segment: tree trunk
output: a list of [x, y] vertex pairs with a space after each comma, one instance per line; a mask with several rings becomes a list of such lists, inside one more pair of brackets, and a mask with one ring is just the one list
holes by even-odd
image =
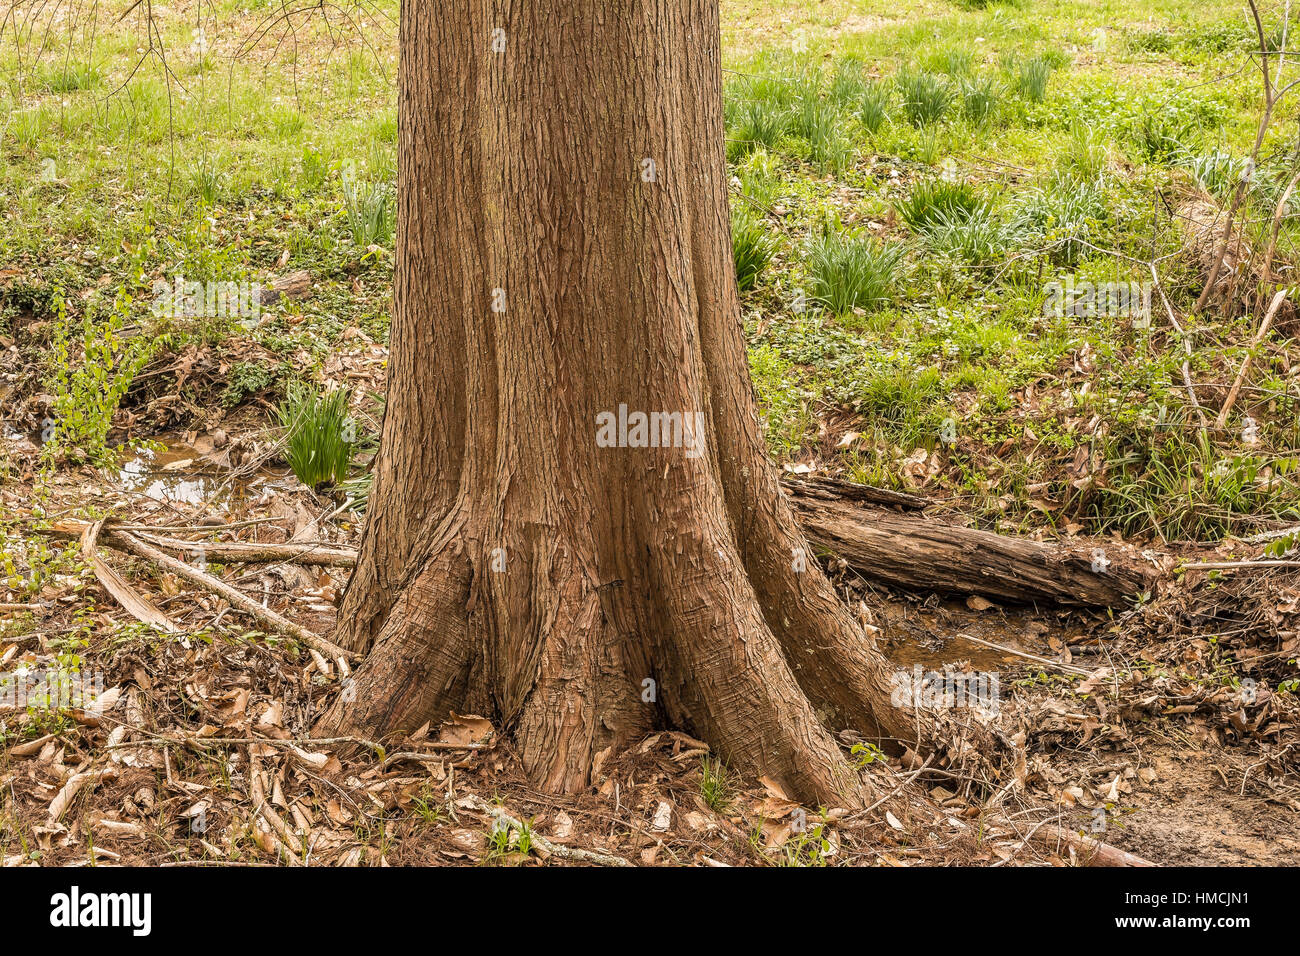
[[831, 732], [847, 728], [887, 744], [909, 739], [909, 718], [890, 706], [890, 666], [820, 573], [765, 454], [747, 368], [731, 250], [723, 135], [718, 0], [623, 0], [516, 4], [494, 20], [484, 4], [405, 2], [401, 11], [399, 87], [399, 219], [389, 397], [365, 536], [335, 640], [370, 657], [319, 723], [326, 733], [411, 730], [456, 708], [484, 713], [514, 735], [525, 770], [538, 787], [567, 793], [589, 786], [598, 756], [659, 726], [677, 726], [705, 739], [736, 769], [766, 775], [802, 799], [853, 806], [866, 796]]

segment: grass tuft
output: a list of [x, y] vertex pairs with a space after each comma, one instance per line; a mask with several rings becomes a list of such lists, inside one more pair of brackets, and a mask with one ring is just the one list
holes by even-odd
[[313, 488], [326, 484], [338, 484], [346, 479], [351, 461], [355, 427], [349, 415], [347, 390], [340, 388], [323, 395], [312, 386], [297, 380], [289, 386], [285, 400], [278, 409], [279, 420], [286, 433], [285, 457], [295, 474], [303, 484]]

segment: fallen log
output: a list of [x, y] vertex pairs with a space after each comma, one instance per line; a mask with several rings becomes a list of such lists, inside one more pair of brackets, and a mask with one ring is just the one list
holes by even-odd
[[[783, 483], [810, 544], [840, 558], [863, 577], [910, 590], [979, 595], [993, 601], [1093, 607], [1120, 606], [1154, 585], [1155, 571], [1137, 563], [1113, 545], [1092, 543], [1077, 546], [1005, 536], [921, 515], [917, 511], [933, 502], [921, 496], [827, 479], [786, 479]], [[138, 553], [140, 540], [165, 549], [191, 553], [203, 552], [210, 561], [283, 562], [348, 567], [355, 563], [354, 549], [315, 541], [284, 544], [194, 542], [143, 533], [134, 536], [122, 526], [106, 527], [102, 543]], [[52, 532], [65, 538], [83, 533], [83, 524], [61, 521]]]
[[807, 497], [793, 486], [787, 488], [809, 543], [840, 558], [861, 576], [911, 590], [978, 595], [991, 600], [1015, 603], [1044, 603], [1091, 607], [1119, 606], [1153, 586], [1155, 573], [1132, 561], [1113, 545], [1090, 544], [1080, 547], [1015, 538], [944, 522], [939, 519], [863, 507], [821, 496]]

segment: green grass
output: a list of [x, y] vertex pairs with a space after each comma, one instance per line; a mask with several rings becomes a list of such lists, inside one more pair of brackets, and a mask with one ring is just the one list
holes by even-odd
[[309, 487], [316, 488], [326, 484], [341, 484], [347, 477], [356, 438], [355, 427], [348, 412], [348, 392], [344, 389], [336, 389], [323, 395], [313, 387], [302, 382], [295, 382], [290, 385], [285, 399], [278, 409], [279, 424], [285, 429], [285, 458], [299, 480]]
[[743, 292], [753, 287], [772, 257], [774, 243], [765, 224], [742, 205], [736, 205], [732, 211], [732, 239], [734, 260], [739, 290]]
[[904, 116], [913, 127], [922, 128], [938, 122], [945, 118], [956, 97], [954, 87], [946, 77], [925, 72], [901, 73], [897, 79]]
[[904, 249], [901, 245], [885, 246], [867, 238], [847, 239], [838, 234], [828, 233], [811, 242], [804, 260], [810, 277], [810, 295], [836, 315], [856, 310], [875, 310], [891, 301], [897, 283]]
[[929, 178], [916, 183], [904, 199], [897, 203], [896, 210], [901, 220], [915, 231], [922, 231], [944, 218], [950, 220], [973, 214], [984, 207], [985, 203], [974, 186], [966, 181], [956, 181], [940, 178]]
[[[1245, 61], [1254, 41], [1239, 13], [1194, 0], [845, 3], [723, 0], [726, 148], [735, 209], [733, 248], [754, 380], [769, 445], [780, 462], [817, 460], [821, 469], [941, 497], [993, 524], [1172, 536], [1216, 535], [1297, 514], [1298, 386], [1277, 337], [1255, 357], [1251, 380], [1226, 428], [1202, 436], [1181, 381], [1182, 348], [1157, 306], [1153, 328], [1138, 328], [1128, 317], [1044, 315], [1044, 286], [1053, 281], [1129, 282], [1150, 279], [1132, 259], [1160, 258], [1163, 287], [1194, 337], [1190, 368], [1210, 419], [1243, 358], [1258, 318], [1187, 315], [1199, 286], [1171, 208], [1189, 190], [1225, 199], [1238, 183], [1260, 103], [1258, 74]], [[25, 394], [45, 389], [56, 364], [82, 369], [84, 316], [100, 327], [122, 288], [128, 296], [118, 336], [201, 350], [226, 377], [184, 397], [188, 409], [275, 402], [288, 369], [314, 379], [337, 350], [355, 347], [354, 328], [386, 342], [392, 275], [396, 139], [394, 0], [358, 12], [367, 39], [335, 35], [317, 20], [299, 26], [297, 56], [285, 48], [230, 62], [221, 51], [223, 38], [250, 35], [264, 10], [222, 1], [200, 13], [211, 44], [202, 60], [190, 51], [194, 13], [160, 12], [160, 35], [183, 90], [150, 59], [133, 72], [139, 38], [129, 22], [73, 31], [48, 8], [31, 25], [45, 45], [16, 47], [12, 31], [0, 39], [0, 263], [21, 271], [0, 285], [0, 335], [18, 340]], [[156, 280], [263, 281], [300, 267], [312, 275], [313, 295], [267, 307], [256, 323], [163, 320], [149, 313], [150, 290]], [[1285, 110], [1268, 136], [1246, 200], [1256, 237], [1294, 169], [1295, 117]], [[65, 289], [67, 359], [56, 361], [54, 289]], [[1297, 221], [1284, 219], [1277, 252], [1288, 269], [1297, 259]], [[1258, 441], [1241, 440], [1244, 415], [1258, 423]], [[1277, 34], [1280, 7], [1265, 5], [1270, 37]], [[958, 423], [955, 442], [938, 440], [946, 419]], [[145, 401], [129, 383], [123, 403]], [[845, 430], [862, 437], [837, 448]]]

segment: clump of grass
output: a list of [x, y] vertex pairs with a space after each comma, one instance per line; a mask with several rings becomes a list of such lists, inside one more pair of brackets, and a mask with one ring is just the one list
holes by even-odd
[[190, 172], [190, 192], [208, 205], [213, 205], [220, 199], [228, 184], [228, 177], [215, 159], [204, 157], [192, 166]]
[[39, 82], [48, 92], [58, 94], [94, 89], [102, 82], [103, 74], [100, 69], [87, 62], [65, 62], [61, 61], [46, 65], [40, 72]]
[[812, 298], [837, 315], [844, 314], [855, 309], [870, 310], [881, 307], [890, 301], [904, 251], [901, 245], [885, 246], [866, 238], [846, 239], [836, 233], [827, 233], [810, 244], [805, 262], [809, 273]]
[[1039, 55], [1028, 59], [1016, 61], [1012, 65], [1012, 89], [1023, 98], [1031, 102], [1038, 103], [1045, 99], [1053, 67], [1053, 59], [1045, 55]]
[[731, 160], [736, 162], [758, 147], [772, 150], [789, 129], [789, 116], [787, 111], [777, 107], [770, 100], [756, 99], [747, 101], [736, 110], [737, 117], [734, 126], [734, 134], [728, 139], [728, 153]]
[[733, 255], [737, 277], [738, 289], [742, 292], [752, 288], [772, 257], [774, 243], [762, 220], [752, 214], [743, 206], [735, 206], [731, 213]]
[[1201, 188], [1220, 201], [1227, 200], [1236, 189], [1247, 168], [1246, 160], [1222, 151], [1214, 151], [1205, 153], [1187, 154], [1179, 158], [1179, 164], [1188, 170]]
[[1056, 159], [1055, 166], [1062, 175], [1083, 182], [1096, 182], [1104, 174], [1107, 158], [1107, 152], [1104, 143], [1094, 134], [1086, 128], [1079, 127], [1074, 129], [1069, 139]]
[[973, 57], [970, 51], [964, 48], [949, 46], [930, 51], [923, 59], [922, 63], [925, 69], [931, 72], [941, 73], [954, 78], [966, 76], [971, 73]]
[[1044, 183], [1032, 187], [1017, 201], [1016, 220], [1021, 231], [1052, 247], [1048, 257], [1063, 265], [1075, 265], [1086, 253], [1088, 248], [1081, 240], [1089, 239], [1106, 219], [1108, 206], [1104, 188], [1100, 182], [1079, 181], [1057, 174]]
[[832, 77], [828, 93], [829, 99], [838, 104], [845, 105], [852, 104], [860, 99], [868, 85], [868, 81], [864, 75], [861, 62], [855, 59], [848, 59], [840, 63]]
[[278, 409], [279, 420], [286, 433], [285, 457], [296, 476], [307, 486], [315, 488], [327, 483], [338, 484], [346, 479], [352, 456], [352, 450], [355, 439], [355, 426], [348, 414], [348, 393], [344, 388], [336, 389], [323, 395], [316, 388], [297, 380], [289, 386], [285, 399]]
[[987, 264], [1005, 253], [1014, 243], [1013, 231], [998, 219], [987, 204], [982, 204], [973, 210], [946, 212], [939, 209], [925, 231], [926, 242], [930, 247], [952, 259], [974, 266]]
[[924, 128], [943, 119], [954, 101], [955, 93], [950, 84], [941, 76], [926, 72], [900, 73], [896, 80], [901, 95], [903, 112], [909, 123], [916, 128]]
[[1001, 85], [993, 76], [965, 77], [960, 80], [959, 89], [962, 102], [962, 111], [965, 118], [975, 123], [982, 123], [994, 115], [1001, 100]]
[[724, 813], [732, 802], [731, 784], [727, 770], [722, 761], [705, 757], [701, 763], [701, 794], [706, 805], [716, 813]]
[[850, 164], [852, 157], [852, 144], [845, 135], [842, 127], [840, 114], [834, 103], [822, 99], [810, 90], [800, 101], [798, 108], [791, 115], [791, 133], [804, 139], [808, 145], [808, 158], [822, 168], [840, 172]]
[[1193, 152], [1197, 138], [1197, 132], [1192, 123], [1180, 114], [1161, 111], [1152, 111], [1144, 114], [1133, 129], [1133, 139], [1141, 156], [1148, 161], [1162, 165], [1171, 165]]
[[394, 230], [390, 187], [385, 183], [374, 181], [358, 181], [346, 174], [342, 181], [345, 207], [350, 233], [357, 246], [386, 245], [391, 242]]
[[864, 88], [858, 102], [858, 118], [863, 128], [870, 134], [876, 134], [889, 118], [890, 99], [889, 88], [883, 83], [874, 80]]
[[983, 205], [983, 201], [973, 186], [965, 181], [950, 181], [939, 177], [917, 182], [904, 200], [898, 203], [895, 208], [901, 219], [914, 231], [923, 231], [942, 216], [952, 218], [973, 213]]

